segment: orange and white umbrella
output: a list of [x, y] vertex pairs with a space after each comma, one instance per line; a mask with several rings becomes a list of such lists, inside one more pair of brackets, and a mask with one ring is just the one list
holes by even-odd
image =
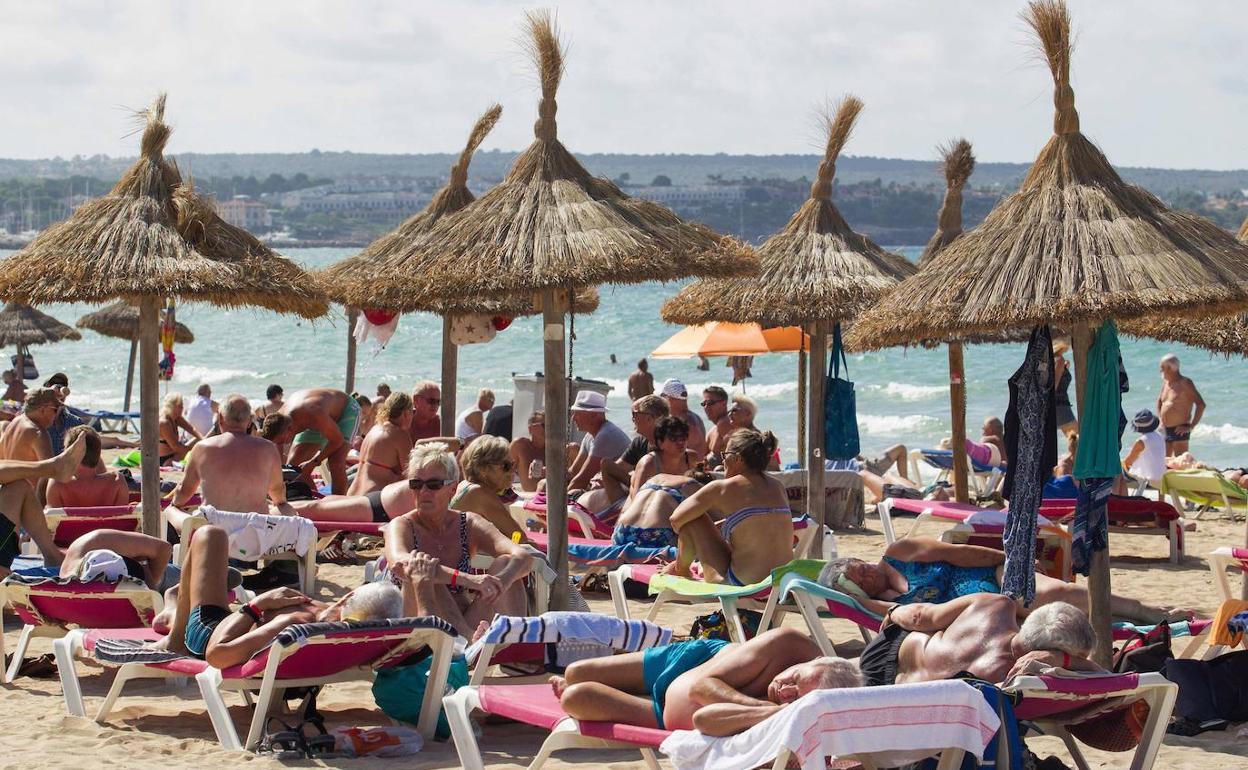
[[720, 322], [685, 327], [670, 338], [651, 353], [652, 358], [688, 358], [696, 356], [749, 356], [769, 353], [790, 352], [809, 349], [809, 337], [796, 326], [765, 329], [754, 323], [743, 324]]

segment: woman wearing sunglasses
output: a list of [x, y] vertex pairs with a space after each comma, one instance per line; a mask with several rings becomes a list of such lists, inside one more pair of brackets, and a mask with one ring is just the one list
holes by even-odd
[[477, 513], [491, 523], [508, 539], [512, 539], [516, 533], [524, 534], [510, 514], [508, 504], [517, 498], [512, 486], [516, 468], [509, 443], [500, 437], [483, 434], [474, 440], [460, 456], [460, 462], [465, 478], [459, 485], [449, 504], [453, 510]]
[[[532, 569], [532, 558], [523, 547], [513, 542], [485, 518], [475, 513], [454, 510], [449, 506], [459, 480], [459, 466], [443, 444], [420, 444], [412, 451], [408, 467], [408, 485], [416, 499], [416, 509], [392, 520], [385, 533], [385, 555], [393, 578], [412, 585], [420, 615], [441, 617], [469, 638], [480, 623], [490, 621], [495, 614], [527, 615], [527, 599], [522, 580]], [[491, 566], [481, 573], [471, 567], [472, 557], [480, 553], [493, 558]]]

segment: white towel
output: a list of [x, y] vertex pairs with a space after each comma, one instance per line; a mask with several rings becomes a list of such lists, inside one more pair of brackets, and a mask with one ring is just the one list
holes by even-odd
[[212, 505], [200, 504], [197, 512], [211, 524], [220, 527], [226, 531], [229, 541], [229, 557], [254, 562], [267, 556], [294, 551], [300, 556], [304, 556], [317, 540], [316, 528], [310, 519], [300, 517], [218, 511]]
[[792, 751], [804, 770], [823, 770], [826, 758], [868, 754], [880, 766], [896, 766], [930, 756], [945, 748], [960, 748], [979, 758], [1000, 725], [999, 719], [976, 688], [959, 681], [942, 681], [889, 686], [815, 691], [803, 697], [769, 719], [738, 735], [715, 739], [695, 731], [676, 731], [660, 746], [677, 770], [747, 770], [772, 761], [783, 747]]

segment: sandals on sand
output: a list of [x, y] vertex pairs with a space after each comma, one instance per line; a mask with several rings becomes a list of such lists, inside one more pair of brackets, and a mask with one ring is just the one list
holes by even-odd
[[355, 566], [358, 562], [352, 551], [346, 545], [347, 532], [339, 532], [335, 534], [327, 545], [317, 553], [317, 561], [323, 563], [329, 563], [346, 566]]
[[[18, 669], [17, 676], [22, 676], [40, 679], [57, 678], [58, 670], [52, 653], [32, 658], [25, 658]], [[6, 667], [10, 659], [5, 659]]]

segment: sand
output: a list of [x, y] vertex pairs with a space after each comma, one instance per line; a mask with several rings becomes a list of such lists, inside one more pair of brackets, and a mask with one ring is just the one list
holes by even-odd
[[[0, 770], [121, 767], [145, 769], [195, 765], [242, 764], [255, 769], [285, 766], [271, 757], [223, 751], [216, 742], [195, 685], [180, 689], [163, 683], [133, 682], [104, 726], [87, 719], [66, 716], [58, 680], [19, 679], [0, 688]], [[1206, 617], [1217, 607], [1217, 594], [1204, 555], [1218, 546], [1244, 542], [1243, 522], [1201, 520], [1188, 540], [1188, 555], [1180, 566], [1168, 564], [1165, 538], [1115, 537], [1112, 541], [1114, 591], [1162, 604], [1191, 607]], [[1155, 766], [1188, 770], [1248, 768], [1248, 737], [1237, 738], [1238, 724], [1225, 731], [1188, 738], [1167, 736]], [[487, 725], [481, 746], [487, 767], [525, 767], [542, 741], [542, 732], [521, 725]], [[374, 709], [369, 688], [360, 682], [327, 686], [319, 702], [331, 727], [385, 724]], [[368, 768], [447, 768], [460, 766], [452, 743], [433, 742], [418, 756], [396, 759], [368, 759]], [[547, 766], [642, 768], [639, 754], [628, 751], [567, 752]], [[866, 531], [838, 535], [840, 554], [877, 558], [885, 545], [876, 519], [868, 518]], [[88, 713], [93, 713], [112, 681], [112, 670], [89, 662], [77, 663]], [[320, 596], [338, 596], [361, 579], [362, 567], [321, 566]], [[711, 608], [670, 605], [660, 613], [659, 621], [685, 634], [695, 616]], [[855, 628], [846, 622], [825, 621], [839, 647], [855, 655], [863, 644]], [[1086, 753], [1093, 768], [1128, 768], [1131, 753], [1113, 754], [1088, 749]], [[1027, 744], [1041, 757], [1054, 753], [1073, 766], [1059, 740], [1033, 737]], [[239, 734], [245, 734], [249, 713], [236, 694], [228, 699]], [[610, 598], [603, 593], [588, 596], [595, 611], [611, 613]], [[364, 765], [362, 760], [337, 759], [326, 762], [297, 762], [301, 765]], [[15, 643], [17, 626], [10, 615], [5, 624], [7, 649]], [[42, 638], [32, 644], [33, 655], [51, 651], [51, 641]], [[645, 612], [643, 602], [632, 602], [633, 613]], [[786, 624], [800, 624], [800, 618], [790, 614]]]

